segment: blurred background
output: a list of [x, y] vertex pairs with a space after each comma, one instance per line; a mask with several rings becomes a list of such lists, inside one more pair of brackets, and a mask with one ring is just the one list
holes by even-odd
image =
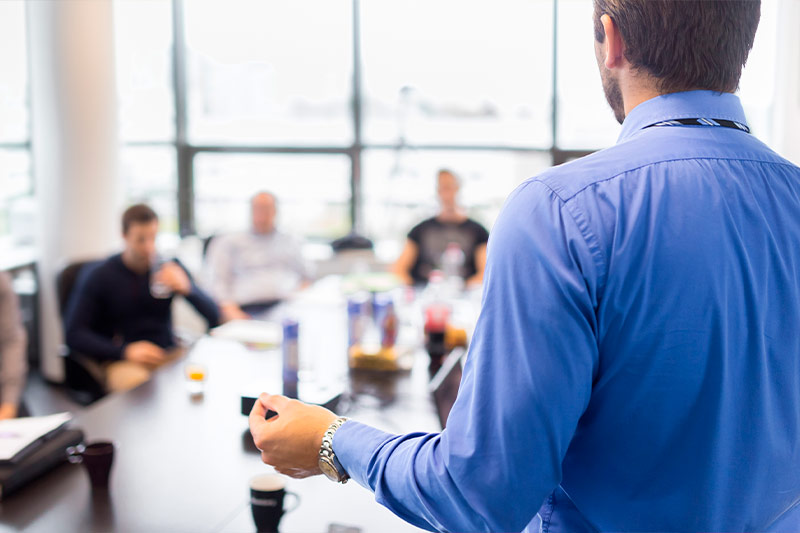
[[[57, 380], [58, 365], [53, 362], [60, 336], [52, 278], [64, 261], [107, 253], [119, 246], [118, 215], [125, 206], [138, 201], [150, 203], [162, 217], [162, 240], [176, 246], [184, 239], [247, 228], [249, 197], [258, 190], [270, 190], [280, 198], [279, 227], [303, 239], [310, 260], [325, 261], [329, 242], [354, 230], [374, 241], [379, 261], [394, 260], [411, 226], [436, 211], [435, 170], [447, 166], [463, 178], [461, 200], [470, 215], [490, 229], [507, 195], [517, 184], [547, 168], [614, 144], [620, 129], [604, 99], [593, 54], [592, 0], [420, 1], [299, 0], [294, 2], [175, 0], [71, 0], [62, 2], [5, 0], [0, 3], [0, 268], [34, 265], [36, 313], [44, 373]], [[798, 0], [763, 0], [760, 28], [741, 83], [740, 93], [753, 133], [792, 161], [800, 163], [800, 40], [796, 31]]]

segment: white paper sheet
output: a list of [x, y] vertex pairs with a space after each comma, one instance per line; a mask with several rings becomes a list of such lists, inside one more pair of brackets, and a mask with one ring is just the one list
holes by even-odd
[[16, 454], [23, 450], [29, 445], [68, 422], [72, 417], [71, 413], [65, 412], [52, 415], [36, 417], [25, 417], [0, 421], [0, 461], [11, 461]]

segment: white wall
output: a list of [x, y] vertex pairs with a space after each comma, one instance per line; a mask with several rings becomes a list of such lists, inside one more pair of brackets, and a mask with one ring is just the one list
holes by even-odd
[[28, 15], [32, 127], [32, 153], [38, 211], [38, 236], [41, 327], [40, 336], [43, 372], [47, 378], [58, 381], [63, 378], [63, 368], [58, 353], [63, 338], [55, 291], [56, 273], [69, 261], [106, 255], [119, 240], [118, 133], [116, 111], [112, 2], [91, 0], [45, 0], [27, 3]]

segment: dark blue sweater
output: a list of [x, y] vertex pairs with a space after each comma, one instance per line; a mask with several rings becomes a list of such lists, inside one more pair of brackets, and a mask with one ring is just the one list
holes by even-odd
[[[136, 341], [146, 340], [165, 348], [174, 347], [175, 341], [172, 330], [171, 308], [172, 298], [158, 299], [152, 297], [149, 290], [150, 271], [143, 274], [133, 272], [122, 262], [121, 254], [116, 254], [104, 261], [85, 267], [80, 273], [70, 298], [65, 317], [65, 332], [66, 342], [70, 349], [90, 357], [101, 360], [121, 360], [126, 345]], [[191, 292], [185, 297], [199, 313], [204, 316], [210, 328], [219, 324], [219, 310], [213, 300], [198, 288], [190, 276]], [[185, 271], [185, 267], [176, 261]]]

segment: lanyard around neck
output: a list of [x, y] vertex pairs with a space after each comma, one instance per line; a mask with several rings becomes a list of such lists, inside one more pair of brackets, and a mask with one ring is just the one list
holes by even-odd
[[722, 127], [743, 131], [746, 133], [750, 133], [750, 128], [746, 125], [735, 121], [724, 119], [692, 118], [685, 118], [683, 119], [676, 119], [658, 122], [645, 127], [644, 129], [652, 127], [662, 127], [688, 125], [689, 126], [699, 126]]

